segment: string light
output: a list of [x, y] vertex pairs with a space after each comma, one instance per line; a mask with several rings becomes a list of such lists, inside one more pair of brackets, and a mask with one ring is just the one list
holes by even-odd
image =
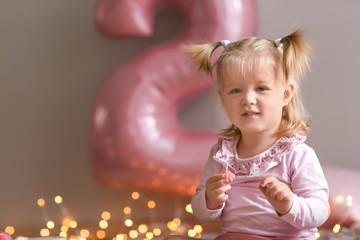
[[[62, 213], [66, 218], [64, 218], [60, 227], [61, 232], [57, 233], [60, 237], [79, 240], [89, 238], [90, 234], [90, 231], [86, 229], [82, 229], [76, 232], [80, 235], [79, 236], [75, 235], [70, 236], [69, 231], [71, 229], [75, 229], [78, 227], [78, 223], [74, 220], [68, 217], [69, 214], [63, 205], [63, 199], [59, 194], [53, 198], [54, 202], [60, 206]], [[115, 237], [107, 239], [120, 240], [124, 240], [137, 238], [139, 234], [143, 234], [142, 238], [149, 240], [162, 235], [162, 230], [158, 227], [151, 229], [147, 224], [136, 224], [138, 229], [129, 229], [127, 235], [126, 233], [118, 234]], [[100, 229], [94, 234], [96, 238], [101, 239], [107, 238], [106, 234], [104, 230], [109, 227], [108, 221], [111, 217], [110, 211], [103, 211], [101, 214], [101, 219], [99, 222]], [[184, 233], [189, 230], [186, 223], [184, 226], [180, 217], [178, 217], [167, 223], [161, 223], [161, 224], [167, 225], [170, 231], [175, 231], [178, 233]], [[50, 229], [54, 229], [55, 225], [54, 221], [50, 221], [46, 211], [43, 217], [45, 221], [47, 229], [41, 229], [40, 235], [46, 237], [50, 235]], [[130, 228], [134, 225], [134, 221], [129, 218], [133, 210], [130, 206], [125, 206], [123, 210], [124, 214], [129, 216], [125, 218], [124, 225]], [[154, 209], [157, 205], [155, 201], [143, 199], [148, 209]], [[190, 229], [190, 233], [191, 235], [194, 231], [198, 238], [203, 228], [199, 225], [195, 225], [194, 229]], [[131, 200], [137, 200], [141, 198], [139, 192], [131, 192]], [[37, 206], [43, 207], [47, 204], [42, 197], [37, 200]], [[192, 213], [191, 205], [187, 204], [185, 208], [187, 213]], [[42, 208], [43, 212], [47, 208]]]
[[134, 230], [132, 230], [129, 232], [129, 236], [134, 239], [138, 237], [139, 233], [138, 235], [138, 231]]
[[[148, 232], [148, 226], [144, 224], [140, 224], [137, 231], [132, 229], [131, 231], [133, 238], [137, 234], [142, 233], [146, 235], [147, 233], [147, 239], [151, 239], [155, 236], [160, 236], [162, 231], [158, 228], [153, 229], [153, 232]], [[79, 224], [74, 220], [67, 218], [65, 218], [62, 223], [62, 226], [60, 227], [61, 233], [60, 231], [59, 236], [63, 237], [67, 237], [68, 235], [69, 228], [76, 228]], [[103, 229], [107, 228], [108, 224], [107, 220], [111, 219], [111, 215], [108, 211], [104, 211], [101, 215], [102, 219], [99, 223], [99, 226]], [[48, 229], [41, 229], [41, 236], [48, 236], [50, 233], [49, 229], [54, 229], [55, 225], [54, 221], [47, 221], [46, 225]], [[86, 229], [80, 230], [80, 236], [71, 236], [71, 238], [78, 239], [83, 238], [85, 239], [90, 236], [90, 232]], [[63, 198], [57, 194], [54, 199], [55, 203], [59, 205], [63, 203]], [[150, 210], [156, 207], [155, 201], [151, 200], [147, 202], [147, 206]], [[99, 239], [103, 239], [106, 236], [104, 231], [99, 230], [96, 234]], [[39, 198], [37, 201], [38, 206], [42, 207], [46, 205], [44, 198]], [[134, 201], [140, 198], [140, 194], [137, 192], [132, 192], [131, 196]], [[130, 219], [126, 219], [125, 225], [129, 227], [133, 226], [134, 222]], [[124, 208], [124, 213], [128, 215], [131, 214], [132, 210], [129, 206]], [[120, 238], [121, 239], [127, 239], [128, 235], [124, 234], [122, 235], [117, 235], [116, 239]], [[174, 219], [174, 224], [181, 225], [181, 219]], [[64, 215], [66, 209], [61, 209]], [[11, 230], [8, 230], [9, 233], [12, 233]]]
[[192, 209], [191, 204], [187, 204], [186, 207], [186, 211], [189, 213], [193, 214], [193, 210]]
[[153, 239], [154, 238], [154, 234], [151, 232], [147, 232], [145, 235], [147, 239]]
[[336, 195], [335, 201], [338, 203], [343, 203], [345, 199], [344, 196], [340, 195], [338, 195], [337, 197]]
[[85, 229], [82, 229], [80, 232], [80, 236], [84, 238], [88, 238], [90, 234], [89, 230]]
[[127, 240], [127, 235], [125, 234], [117, 234], [116, 239], [119, 240]]
[[349, 195], [348, 197], [347, 195], [347, 206], [349, 207], [353, 205], [353, 197]]
[[137, 192], [133, 192], [132, 195], [131, 195], [134, 200], [136, 200], [140, 198], [140, 194]]
[[178, 226], [177, 224], [172, 221], [168, 222], [167, 225], [168, 229], [172, 231], [176, 231]]
[[189, 231], [188, 229], [188, 236], [193, 237], [197, 236], [196, 235], [196, 233], [194, 229], [190, 229]]
[[51, 234], [50, 233], [49, 229], [41, 229], [40, 234], [41, 237], [47, 237]]
[[66, 232], [64, 233], [68, 232], [68, 227], [66, 226], [61, 226], [61, 232]]
[[70, 224], [69, 224], [71, 228], [76, 228], [77, 226], [77, 222], [74, 220], [70, 221]]
[[148, 228], [145, 224], [141, 224], [140, 226], [139, 224], [138, 230], [140, 233], [144, 233], [147, 232]]
[[111, 218], [111, 214], [107, 211], [104, 211], [102, 214], [102, 219], [105, 220], [109, 220]]
[[336, 224], [333, 229], [334, 234], [335, 233], [338, 233], [339, 232], [341, 228], [340, 224]]
[[200, 225], [196, 225], [195, 224], [194, 229], [197, 234], [200, 234], [203, 230], [202, 226]]
[[149, 200], [147, 206], [148, 204], [148, 208], [152, 209], [156, 207], [156, 205], [155, 201], [150, 200], [150, 202]]
[[131, 219], [127, 219], [125, 220], [125, 224], [127, 227], [131, 227], [133, 225], [133, 221]]
[[67, 227], [68, 229], [70, 226], [71, 220], [67, 218], [63, 220], [62, 225]]
[[10, 235], [13, 235], [15, 232], [15, 228], [12, 226], [8, 226], [5, 228], [5, 232]]
[[161, 229], [157, 228], [155, 228], [154, 227], [153, 232], [155, 236], [160, 236], [162, 232], [161, 233]]
[[107, 236], [106, 235], [105, 231], [101, 230], [98, 230], [96, 233], [97, 238], [102, 239], [103, 239]]
[[55, 203], [60, 204], [62, 203], [62, 197], [60, 196], [56, 196], [54, 199]]
[[40, 197], [37, 201], [37, 205], [40, 207], [46, 206], [45, 205], [45, 200], [41, 198]]
[[100, 228], [105, 229], [108, 227], [108, 222], [105, 220], [101, 220], [99, 223]]
[[53, 221], [48, 221], [46, 225], [47, 225], [47, 228], [52, 229], [56, 226], [55, 225]]
[[181, 225], [181, 220], [178, 218], [174, 218], [173, 221], [177, 226]]
[[124, 213], [126, 214], [130, 214], [131, 212], [131, 208], [129, 207], [125, 207], [123, 210]]
[[[82, 229], [76, 231], [79, 236], [74, 235], [70, 237], [69, 228], [77, 228], [78, 223], [68, 217], [64, 219], [60, 228], [61, 232], [58, 233], [59, 236], [68, 239], [85, 240], [90, 237], [90, 238], [120, 240], [136, 239], [139, 238], [149, 240], [157, 237], [161, 237], [162, 234], [168, 235], [175, 234], [186, 234], [190, 237], [195, 237], [199, 238], [204, 231], [202, 225], [196, 225], [191, 229], [188, 223], [183, 223], [182, 219], [186, 216], [182, 216], [183, 212], [193, 214], [191, 204], [186, 204], [183, 211], [174, 213], [177, 217], [166, 223], [156, 223], [157, 227], [154, 228], [146, 224], [140, 224], [133, 219], [129, 219], [132, 212], [131, 203], [129, 203], [123, 208], [124, 216], [124, 225], [129, 228], [124, 233], [119, 233], [114, 237], [107, 237], [105, 231], [103, 230], [109, 228], [108, 220], [112, 219], [109, 211], [103, 211], [101, 214], [101, 220], [98, 222], [101, 229], [94, 233], [95, 237], [91, 235], [89, 229]], [[318, 232], [314, 233], [315, 239], [320, 239], [324, 232], [329, 231], [341, 238], [342, 234], [347, 231], [345, 227], [343, 230], [341, 224], [337, 224], [331, 229], [322, 229]], [[339, 207], [345, 206], [345, 200], [347, 206], [352, 207], [354, 199], [351, 195], [345, 196], [339, 195], [335, 197], [335, 203], [344, 204]], [[45, 216], [47, 229], [41, 229], [40, 233], [41, 237], [46, 237], [50, 236], [50, 229], [55, 229], [55, 222], [49, 220], [48, 216]], [[144, 202], [149, 209], [154, 209], [157, 205], [155, 201], [142, 198], [142, 202]], [[13, 235], [15, 231], [14, 227], [9, 226], [3, 231], [11, 235]], [[131, 200], [136, 200], [140, 199], [140, 194], [137, 192], [131, 192]], [[47, 204], [43, 198], [40, 198], [36, 201], [38, 206], [43, 207]], [[63, 200], [61, 196], [56, 196], [54, 199], [55, 203], [59, 204], [63, 204]], [[42, 213], [47, 208], [41, 208]], [[138, 227], [133, 228], [134, 225]], [[153, 214], [156, 212], [150, 212]]]

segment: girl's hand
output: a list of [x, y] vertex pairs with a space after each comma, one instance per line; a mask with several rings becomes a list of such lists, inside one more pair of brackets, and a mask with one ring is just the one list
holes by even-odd
[[221, 208], [223, 203], [228, 199], [228, 196], [224, 193], [227, 191], [231, 189], [230, 182], [231, 184], [232, 180], [227, 174], [223, 173], [221, 174], [217, 174], [210, 177], [208, 179], [206, 182], [206, 200], [207, 208], [211, 210], [213, 210]]
[[261, 191], [266, 197], [269, 202], [276, 211], [278, 214], [283, 215], [289, 212], [289, 211], [293, 204], [293, 194], [289, 187], [284, 183], [278, 180], [274, 177], [266, 177], [259, 186], [259, 188]]

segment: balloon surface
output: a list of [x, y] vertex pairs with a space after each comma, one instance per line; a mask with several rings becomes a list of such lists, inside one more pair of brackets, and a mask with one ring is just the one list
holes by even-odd
[[324, 227], [330, 227], [332, 228], [335, 224], [339, 224], [345, 226], [355, 227], [360, 228], [360, 186], [359, 188], [360, 180], [360, 172], [358, 171], [346, 169], [331, 167], [324, 167], [324, 173], [329, 185], [330, 191], [330, 195], [329, 200], [331, 211], [330, 217], [324, 225]]
[[173, 39], [153, 47], [120, 65], [105, 82], [98, 93], [94, 109], [91, 134], [92, 166], [95, 178], [101, 182], [112, 186], [127, 187], [187, 195], [193, 194], [212, 145], [218, 140], [214, 131], [193, 129], [184, 126], [179, 122], [178, 113], [183, 104], [208, 90], [211, 85], [211, 81], [191, 66], [191, 60], [181, 48], [180, 44], [196, 42], [201, 40], [218, 41], [225, 39], [233, 41], [254, 35], [256, 31], [255, 1], [249, 0], [98, 0], [96, 8], [96, 24], [101, 33], [118, 38], [127, 37], [147, 37], [153, 33], [153, 20], [156, 10], [169, 5], [179, 10], [185, 20], [186, 25], [182, 32]]
[[0, 233], [0, 240], [12, 240], [12, 238], [9, 234], [1, 232]]

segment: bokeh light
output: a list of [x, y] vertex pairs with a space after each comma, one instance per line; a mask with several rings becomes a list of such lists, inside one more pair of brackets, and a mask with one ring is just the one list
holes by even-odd
[[80, 236], [83, 238], [88, 238], [90, 234], [89, 230], [85, 229], [82, 229], [80, 232]]
[[347, 206], [351, 207], [353, 204], [353, 197], [349, 195], [348, 197], [347, 195]]
[[141, 224], [140, 226], [139, 224], [138, 230], [140, 233], [144, 233], [147, 232], [148, 228], [145, 224]]
[[189, 231], [188, 229], [188, 236], [193, 237], [197, 236], [196, 235], [196, 233], [194, 229], [190, 229]]
[[194, 228], [195, 232], [199, 234], [203, 231], [203, 229], [201, 225], [195, 225]]
[[71, 228], [76, 228], [78, 224], [77, 223], [77, 222], [73, 220], [69, 222], [71, 223], [69, 224]]
[[153, 239], [154, 238], [154, 234], [151, 232], [147, 232], [145, 235], [147, 239]]
[[119, 240], [127, 240], [128, 239], [127, 234], [117, 234], [116, 239]]
[[61, 231], [66, 233], [67, 231], [68, 233], [68, 227], [66, 226], [61, 226]]
[[46, 225], [47, 225], [47, 228], [52, 229], [55, 227], [55, 223], [52, 221], [48, 221]]
[[41, 207], [45, 206], [45, 200], [41, 198], [40, 197], [37, 201], [37, 205]]
[[333, 229], [334, 234], [335, 233], [338, 233], [339, 232], [341, 228], [340, 224], [336, 224]]
[[101, 216], [102, 216], [102, 219], [104, 220], [108, 220], [112, 217], [111, 216], [110, 212], [106, 211], [104, 211]]
[[131, 212], [131, 208], [129, 207], [125, 207], [123, 210], [124, 213], [126, 214], [130, 214]]
[[68, 227], [66, 228], [70, 228], [70, 226], [71, 220], [67, 218], [65, 218], [62, 223], [62, 225]]
[[134, 230], [132, 230], [129, 232], [129, 236], [134, 239], [138, 237], [139, 233], [138, 235], [138, 231]]
[[133, 192], [132, 195], [131, 195], [134, 200], [136, 200], [140, 198], [140, 194], [137, 192]]
[[156, 207], [156, 205], [155, 201], [150, 200], [150, 202], [149, 200], [147, 206], [148, 204], [148, 208], [152, 209]]
[[153, 232], [155, 236], [160, 236], [161, 234], [162, 233], [160, 228], [155, 228], [154, 227]]
[[107, 236], [106, 235], [105, 231], [101, 230], [98, 230], [96, 233], [97, 238], [102, 239], [103, 239]]
[[50, 233], [49, 229], [41, 229], [40, 232], [40, 236], [43, 237], [47, 237], [51, 234]]
[[101, 220], [99, 223], [100, 228], [105, 229], [108, 227], [108, 222], [105, 220]]
[[15, 232], [15, 228], [12, 226], [8, 226], [5, 228], [5, 232], [10, 235], [13, 235]]
[[62, 197], [60, 196], [56, 196], [54, 199], [55, 203], [59, 204], [62, 203]]
[[193, 212], [191, 205], [192, 204], [187, 204], [186, 207], [186, 211], [190, 213], [194, 213]]
[[130, 227], [133, 225], [133, 221], [130, 219], [126, 219], [125, 222], [125, 226]]

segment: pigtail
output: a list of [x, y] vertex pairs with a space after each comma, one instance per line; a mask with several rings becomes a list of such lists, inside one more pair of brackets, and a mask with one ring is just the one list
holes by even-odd
[[282, 63], [285, 76], [286, 79], [293, 78], [298, 79], [304, 76], [304, 75], [309, 68], [310, 56], [310, 46], [307, 40], [303, 38], [304, 32], [300, 29], [296, 30], [296, 31], [280, 40], [281, 46], [282, 44], [283, 54]]
[[285, 79], [292, 82], [295, 88], [293, 96], [289, 104], [283, 107], [282, 125], [277, 133], [280, 136], [284, 136], [295, 133], [305, 135], [309, 132], [310, 126], [308, 125], [309, 117], [303, 106], [300, 94], [300, 78], [304, 77], [305, 73], [309, 69], [310, 55], [310, 46], [307, 40], [303, 38], [304, 32], [300, 29], [299, 29], [275, 43], [276, 46], [281, 48], [283, 52], [282, 59], [282, 65]]
[[211, 77], [212, 73], [212, 69], [213, 67], [211, 61], [211, 57], [216, 48], [218, 48], [221, 44], [221, 42], [214, 42], [212, 43], [194, 44], [183, 46], [184, 49], [190, 54], [191, 54], [193, 61], [193, 63], [199, 67], [199, 70], [204, 72], [210, 75]]

